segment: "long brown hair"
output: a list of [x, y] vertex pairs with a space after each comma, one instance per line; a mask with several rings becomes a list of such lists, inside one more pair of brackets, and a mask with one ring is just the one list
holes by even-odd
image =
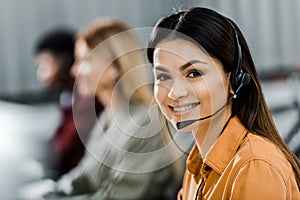
[[156, 25], [152, 33], [148, 42], [147, 55], [149, 61], [153, 64], [153, 55], [155, 47], [159, 42], [167, 38], [181, 38], [185, 39], [190, 38], [195, 41], [212, 57], [221, 61], [226, 72], [232, 72], [236, 67], [238, 52], [235, 35], [233, 28], [235, 28], [239, 39], [238, 41], [241, 47], [242, 59], [242, 69], [250, 75], [251, 79], [250, 83], [242, 88], [239, 93], [238, 97], [233, 103], [232, 112], [250, 132], [262, 136], [266, 138], [275, 144], [280, 148], [291, 165], [294, 171], [298, 187], [300, 186], [300, 164], [299, 160], [295, 155], [288, 147], [283, 140], [278, 132], [264, 98], [254, 63], [246, 41], [238, 27], [234, 23], [230, 24], [228, 21], [229, 19], [212, 10], [205, 8], [196, 7], [184, 12], [182, 11], [161, 19]]
[[[100, 18], [96, 19], [87, 26], [81, 30], [77, 36], [77, 40], [81, 39], [86, 42], [87, 46], [92, 50], [104, 45], [106, 54], [113, 59], [113, 63], [120, 73], [120, 77], [122, 77], [121, 83], [122, 93], [126, 98], [139, 101], [148, 105], [153, 104], [153, 94], [152, 89], [149, 84], [143, 84], [146, 83], [151, 83], [152, 81], [151, 71], [145, 65], [147, 62], [137, 35], [129, 26], [120, 20], [108, 17], [106, 18]], [[136, 73], [140, 73], [137, 77]]]

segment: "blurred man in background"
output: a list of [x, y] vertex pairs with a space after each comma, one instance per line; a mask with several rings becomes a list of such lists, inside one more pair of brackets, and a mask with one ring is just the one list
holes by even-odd
[[[78, 94], [74, 85], [74, 78], [70, 75], [70, 70], [74, 62], [74, 35], [72, 31], [58, 29], [45, 33], [39, 40], [36, 46], [36, 57], [37, 69], [36, 74], [39, 81], [48, 89], [48, 93], [58, 97], [59, 103], [59, 107], [62, 117], [59, 125], [55, 132], [54, 136], [51, 140], [46, 160], [46, 168], [52, 169], [52, 179], [67, 172], [75, 166], [83, 155], [84, 149], [84, 143], [88, 138], [89, 132], [94, 123], [93, 116], [101, 110], [100, 104], [96, 100], [95, 110], [88, 110], [87, 105], [95, 102], [95, 97], [83, 97]], [[76, 109], [76, 119], [74, 119], [73, 112]], [[81, 135], [78, 134], [80, 131]]]

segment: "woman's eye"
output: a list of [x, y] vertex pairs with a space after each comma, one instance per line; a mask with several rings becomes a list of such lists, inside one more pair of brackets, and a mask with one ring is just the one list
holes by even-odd
[[161, 74], [157, 75], [157, 76], [156, 80], [159, 81], [165, 81], [171, 78], [170, 77], [170, 76], [166, 74]]
[[190, 71], [189, 73], [188, 71], [187, 77], [192, 78], [194, 78], [202, 75], [203, 74], [199, 71]]

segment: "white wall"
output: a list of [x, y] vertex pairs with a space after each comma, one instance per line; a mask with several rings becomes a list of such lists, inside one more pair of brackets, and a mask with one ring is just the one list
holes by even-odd
[[272, 70], [272, 68], [284, 67], [286, 68], [293, 67], [300, 64], [300, 14], [300, 0], [195, 0], [190, 2], [190, 5], [202, 5], [213, 8], [230, 17], [237, 23], [246, 37], [256, 64], [259, 71]]
[[33, 57], [33, 48], [37, 38], [44, 32], [53, 27], [60, 26], [66, 26], [76, 30], [85, 25], [96, 17], [105, 16], [112, 16], [123, 19], [125, 22], [134, 27], [138, 27], [153, 26], [159, 17], [169, 13], [174, 9], [185, 8], [191, 6], [199, 5], [213, 8], [234, 19], [244, 33], [247, 39], [255, 61], [259, 70], [268, 70], [279, 67], [293, 67], [300, 64], [299, 56], [300, 54], [300, 0], [90, 0], [86, 1], [80, 0], [28, 0], [24, 1], [14, 0], [0, 0], [0, 43], [2, 48], [0, 48], [0, 95], [11, 92], [15, 92], [40, 88], [39, 84], [35, 77], [35, 67]]
[[172, 10], [172, 7], [180, 4], [178, 0], [90, 0], [86, 1], [80, 0], [27, 0], [23, 1], [15, 0], [0, 0], [0, 42], [1, 46], [0, 51], [0, 95], [11, 92], [15, 92], [40, 88], [40, 86], [35, 76], [35, 69], [33, 51], [35, 43], [39, 36], [53, 27], [64, 26], [72, 28], [76, 30], [85, 25], [95, 18], [103, 16], [113, 16], [121, 19], [132, 27], [136, 27], [153, 26], [158, 18]]

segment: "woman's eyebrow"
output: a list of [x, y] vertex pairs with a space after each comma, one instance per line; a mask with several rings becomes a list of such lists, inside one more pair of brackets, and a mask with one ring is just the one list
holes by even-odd
[[179, 71], [182, 71], [189, 67], [189, 66], [194, 64], [197, 63], [207, 64], [207, 62], [199, 60], [190, 60], [192, 61], [188, 61], [186, 64], [182, 65], [179, 69], [181, 70]]
[[[199, 60], [192, 60], [190, 61], [189, 61], [185, 64], [183, 65], [179, 68], [181, 72], [182, 71], [186, 69], [190, 66], [196, 63], [208, 64], [207, 63], [207, 62]], [[169, 70], [161, 66], [157, 65], [158, 66], [154, 66], [154, 69], [159, 71], [168, 72], [169, 72]]]
[[165, 72], [169, 72], [170, 71], [165, 68], [160, 66], [155, 66], [154, 69], [157, 70]]

